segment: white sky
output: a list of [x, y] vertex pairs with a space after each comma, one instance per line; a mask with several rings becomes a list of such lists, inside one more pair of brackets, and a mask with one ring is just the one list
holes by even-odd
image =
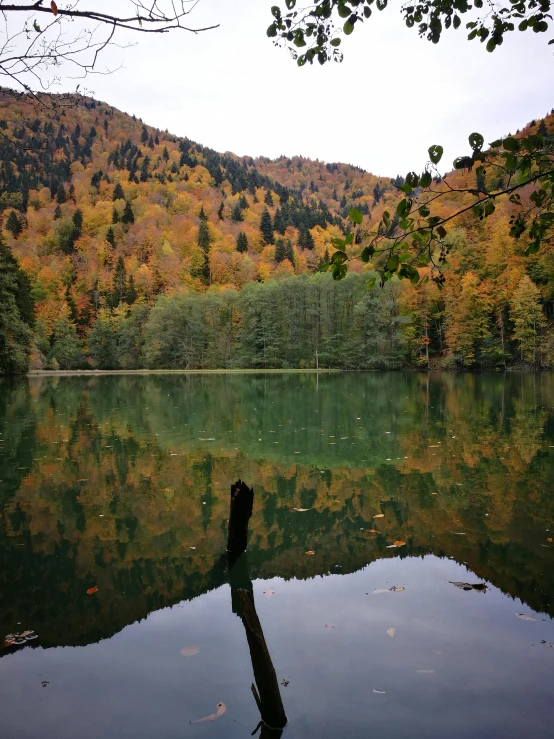
[[[444, 169], [448, 170], [455, 156], [467, 153], [467, 135], [479, 130], [488, 141], [515, 130], [554, 107], [553, 48], [546, 45], [552, 34], [512, 33], [492, 55], [478, 41], [467, 42], [464, 31], [446, 33], [437, 46], [419, 38], [416, 29], [407, 30], [401, 18], [399, 1], [382, 12], [375, 11], [371, 19], [343, 41], [344, 63], [298, 67], [285, 49], [277, 49], [266, 35], [273, 0], [202, 0], [189, 19], [196, 25], [220, 22], [221, 28], [195, 36], [184, 32], [139, 37], [137, 46], [127, 50], [112, 49], [103, 62], [124, 63], [124, 68], [109, 76], [90, 77], [86, 84], [96, 97], [163, 129], [189, 137], [216, 150], [254, 156], [296, 155], [354, 164], [380, 175], [404, 174], [411, 169], [422, 170], [429, 145], [440, 142], [445, 148]], [[122, 0], [95, 0], [94, 5], [109, 9], [127, 4]]]

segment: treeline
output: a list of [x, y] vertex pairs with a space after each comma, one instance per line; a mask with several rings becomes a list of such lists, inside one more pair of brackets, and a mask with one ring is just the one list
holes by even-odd
[[491, 369], [511, 366], [554, 367], [554, 334], [552, 321], [545, 313], [537, 288], [526, 274], [520, 279], [509, 301], [497, 302], [483, 297], [477, 277], [471, 273], [441, 292], [432, 282], [417, 286], [391, 279], [383, 288], [366, 289], [372, 273], [351, 273], [343, 282], [334, 282], [328, 274], [304, 275], [261, 283], [250, 283], [241, 290], [215, 288], [204, 292], [184, 291], [161, 295], [152, 303], [136, 297], [129, 285], [121, 285], [120, 299], [97, 309], [89, 327], [81, 327], [67, 315], [57, 319], [51, 332], [40, 317], [36, 322], [31, 367], [35, 369], [123, 369], [312, 368], [316, 367], [349, 370], [394, 369], [409, 367], [456, 369], [465, 368]]
[[80, 337], [76, 325], [67, 317], [57, 319], [51, 340], [42, 321], [38, 319], [36, 329], [36, 350], [32, 359], [33, 368], [74, 369], [86, 366], [102, 369], [310, 368], [314, 366], [352, 369], [399, 368], [409, 361], [410, 348], [405, 329], [411, 319], [402, 313], [400, 298], [402, 286], [392, 281], [382, 290], [366, 291], [367, 275], [352, 274], [338, 285], [327, 275], [305, 275], [262, 284], [253, 282], [239, 292], [230, 290], [162, 295], [153, 305], [139, 301], [130, 306], [123, 302], [113, 309], [101, 308], [87, 336]]

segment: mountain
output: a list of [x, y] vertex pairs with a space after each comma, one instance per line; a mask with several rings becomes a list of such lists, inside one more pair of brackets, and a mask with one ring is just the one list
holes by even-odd
[[[364, 213], [364, 227], [376, 226], [384, 210], [395, 213], [402, 178], [378, 177], [354, 166], [293, 157], [274, 160], [221, 154], [188, 139], [155, 129], [103, 102], [81, 96], [73, 107], [59, 107], [52, 113], [24, 96], [16, 99], [6, 90], [0, 92], [0, 194], [4, 239], [32, 284], [36, 319], [32, 368], [117, 367], [310, 366], [317, 351], [328, 366], [359, 368], [440, 363], [450, 366], [503, 366], [519, 362], [550, 367], [554, 361], [554, 342], [550, 325], [554, 312], [553, 255], [550, 246], [525, 259], [523, 246], [509, 237], [509, 220], [516, 206], [499, 202], [495, 214], [481, 223], [468, 216], [456, 222], [449, 234], [450, 250], [446, 289], [440, 293], [432, 283], [415, 288], [403, 284], [366, 300], [361, 278], [336, 298], [322, 275], [292, 286], [284, 278], [315, 273], [333, 250], [332, 239], [349, 232], [348, 210], [354, 205]], [[160, 346], [159, 321], [185, 313], [175, 332], [193, 333], [193, 312], [200, 329], [192, 353], [171, 355]], [[321, 311], [328, 296], [339, 303], [322, 323], [306, 317], [310, 311]], [[475, 173], [457, 172], [448, 175], [452, 185], [473, 183]], [[554, 115], [528, 125], [527, 130], [554, 130]], [[118, 332], [122, 325], [138, 339], [124, 350]], [[296, 300], [297, 312], [289, 315], [290, 291], [312, 291]], [[464, 197], [455, 194], [442, 208], [447, 213], [460, 205]], [[355, 275], [373, 269], [354, 259], [349, 268]], [[243, 342], [263, 324], [256, 348]], [[497, 183], [499, 175], [491, 171], [484, 176], [484, 187]], [[369, 321], [376, 331], [359, 351]], [[276, 316], [273, 336], [266, 335], [271, 316]], [[305, 331], [293, 337], [287, 322]], [[248, 293], [242, 289], [251, 283], [262, 283]], [[341, 343], [349, 333], [355, 348]], [[289, 348], [308, 346], [301, 356]], [[255, 313], [244, 312], [249, 300]], [[257, 307], [267, 303], [263, 317]], [[222, 346], [214, 350], [216, 336]]]

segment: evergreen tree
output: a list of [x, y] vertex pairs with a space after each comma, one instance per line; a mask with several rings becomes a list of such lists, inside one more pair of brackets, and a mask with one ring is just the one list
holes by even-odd
[[155, 139], [155, 144], [158, 145], [159, 145], [160, 141], [159, 143], [159, 137], [157, 133], [156, 133], [155, 137], [154, 141]]
[[300, 229], [298, 240], [298, 245], [304, 249], [313, 250], [314, 246], [314, 241], [310, 231], [308, 228], [304, 227]]
[[208, 219], [203, 207], [203, 205], [201, 205], [201, 208], [199, 213], [198, 216], [202, 221], [207, 221]]
[[148, 132], [145, 126], [143, 124], [141, 135], [141, 142], [144, 143], [148, 141], [149, 137]]
[[247, 209], [249, 208], [249, 204], [247, 199], [245, 195], [241, 193], [238, 203], [241, 209]]
[[231, 218], [233, 222], [240, 222], [244, 220], [241, 209], [239, 203], [236, 203], [232, 211], [232, 213]]
[[276, 242], [275, 249], [275, 255], [274, 257], [276, 262], [281, 263], [285, 258], [285, 243], [283, 238], [278, 238]]
[[53, 219], [56, 220], [60, 219], [62, 215], [60, 206], [58, 204], [55, 209]]
[[273, 224], [274, 226], [274, 230], [283, 235], [284, 235], [287, 224], [283, 212], [279, 207], [275, 213]]
[[121, 222], [128, 225], [133, 224], [135, 220], [134, 215], [130, 201], [126, 201], [125, 207], [121, 218]]
[[539, 125], [537, 132], [543, 136], [547, 136], [548, 134], [547, 128], [544, 119], [542, 119]]
[[116, 223], [120, 222], [120, 217], [118, 212], [115, 206], [114, 205], [112, 212], [112, 223], [114, 224], [118, 224]]
[[325, 264], [329, 263], [330, 261], [330, 257], [329, 252], [327, 247], [326, 247], [323, 258], [322, 263]]
[[247, 237], [245, 233], [241, 231], [237, 236], [236, 245], [236, 250], [241, 253], [244, 253], [248, 251], [248, 241]]
[[340, 208], [343, 209], [345, 208], [347, 203], [346, 197], [347, 196], [343, 195], [340, 202]]
[[294, 256], [293, 245], [291, 239], [288, 239], [285, 246], [285, 258], [289, 260], [292, 265], [295, 266], [295, 261]]
[[150, 160], [149, 156], [145, 156], [142, 163], [141, 167], [140, 176], [140, 181], [145, 183], [148, 179], [149, 174], [148, 169], [150, 162]]
[[65, 189], [63, 183], [59, 183], [56, 193], [56, 197], [58, 204], [62, 204], [66, 202], [67, 199]]
[[224, 220], [224, 214], [223, 216], [224, 210], [224, 202], [222, 201], [219, 207], [218, 212], [218, 219], [220, 220]]
[[202, 271], [202, 276], [205, 284], [210, 284], [211, 278], [209, 263], [209, 256], [211, 239], [208, 226], [207, 219], [202, 219], [200, 223], [198, 234], [198, 244], [202, 249], [204, 253], [204, 263]]
[[115, 236], [114, 231], [112, 226], [110, 226], [107, 231], [106, 236], [106, 241], [113, 247], [115, 247]]
[[31, 286], [28, 277], [21, 269], [0, 235], [0, 374], [9, 376], [23, 374], [28, 370], [32, 339], [32, 328], [34, 324], [34, 303], [31, 293]]
[[263, 239], [264, 244], [273, 244], [275, 240], [274, 237], [272, 221], [269, 211], [265, 208], [261, 216], [260, 229]]
[[264, 203], [269, 207], [273, 207], [274, 203], [272, 196], [272, 194], [270, 190], [266, 190], [264, 198]]
[[148, 142], [148, 145], [150, 149], [154, 149], [154, 143], [153, 138], [151, 135]]
[[123, 301], [127, 291], [126, 271], [123, 257], [120, 255], [114, 271], [111, 301], [111, 305], [115, 308]]
[[134, 284], [134, 280], [133, 275], [131, 275], [128, 283], [126, 295], [126, 303], [130, 306], [134, 304], [137, 298], [137, 292]]
[[6, 229], [11, 232], [16, 240], [23, 229], [21, 222], [15, 211], [11, 210], [6, 222]]
[[164, 147], [163, 154], [163, 156], [162, 154], [164, 160], [167, 161], [169, 160], [169, 154], [167, 148], [168, 147]]
[[476, 187], [478, 191], [483, 192], [487, 192], [486, 188], [485, 179], [484, 173], [481, 172], [476, 175]]
[[125, 199], [124, 191], [120, 182], [117, 182], [114, 188], [112, 197], [113, 201], [115, 201], [119, 199]]
[[82, 231], [83, 219], [83, 215], [81, 209], [77, 208], [72, 216], [72, 220], [75, 230], [78, 234], [76, 238], [80, 237]]
[[70, 184], [69, 190], [68, 193], [69, 199], [71, 199], [74, 203], [76, 202], [75, 189], [73, 184]]

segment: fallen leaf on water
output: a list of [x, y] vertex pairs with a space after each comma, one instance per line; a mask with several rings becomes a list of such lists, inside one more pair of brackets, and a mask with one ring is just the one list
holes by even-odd
[[396, 540], [394, 543], [395, 546], [398, 547], [404, 546], [406, 543], [402, 540]]
[[553, 538], [549, 537], [548, 539], [547, 537], [547, 542], [550, 543], [554, 542], [553, 541]]
[[285, 687], [287, 687], [290, 681], [288, 679], [284, 678], [281, 682], [281, 685]]
[[216, 707], [216, 711], [208, 716], [189, 722], [192, 724], [208, 722], [212, 721], [222, 716], [226, 711], [226, 706], [223, 702], [219, 702]]
[[424, 669], [422, 670], [416, 670], [417, 673], [422, 674], [434, 674], [435, 671], [431, 669], [426, 670]]
[[449, 583], [454, 585], [454, 586], [467, 591], [473, 590], [481, 592], [485, 592], [488, 589], [485, 583], [474, 583], [460, 582], [448, 581]]
[[276, 592], [272, 589], [270, 589], [263, 591], [263, 593], [266, 598], [268, 598], [272, 597], [275, 593]]
[[314, 555], [315, 553], [315, 551], [308, 551], [304, 553], [307, 555]]
[[392, 586], [390, 589], [391, 592], [401, 592], [405, 590], [405, 587], [403, 586]]
[[96, 586], [90, 588], [85, 592], [90, 595], [95, 593], [98, 591], [98, 587]]
[[376, 518], [383, 518], [384, 516], [384, 514], [380, 513], [381, 514], [377, 514], [373, 516], [374, 520]]
[[200, 648], [195, 645], [191, 645], [193, 646], [187, 646], [183, 647], [180, 651], [180, 655], [184, 657], [190, 657], [195, 655], [199, 653], [200, 652]]
[[294, 511], [299, 512], [305, 512], [311, 510], [307, 508], [293, 508]]
[[378, 694], [386, 694], [386, 692], [385, 691], [377, 690], [373, 689], [373, 693]]
[[366, 533], [379, 533], [378, 530], [372, 529], [365, 529]]
[[522, 620], [529, 621], [535, 621], [537, 620], [524, 614], [519, 614], [517, 613], [514, 615]]
[[331, 630], [335, 628], [334, 624], [330, 623], [326, 623], [325, 626], [326, 630], [330, 631]]
[[11, 646], [14, 645], [15, 641], [14, 640], [11, 640], [4, 642], [3, 647], [6, 648]]
[[396, 635], [396, 630], [394, 627], [390, 627], [386, 632], [390, 637], [394, 638]]

